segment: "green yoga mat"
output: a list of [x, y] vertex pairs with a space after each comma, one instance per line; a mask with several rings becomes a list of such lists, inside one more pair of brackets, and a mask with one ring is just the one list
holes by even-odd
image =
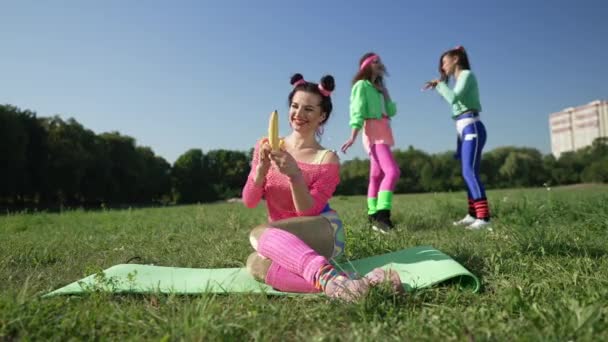
[[[44, 295], [44, 297], [84, 293], [91, 291], [108, 291], [116, 293], [164, 293], [187, 294], [212, 293], [264, 293], [278, 295], [304, 295], [277, 291], [268, 286], [257, 281], [243, 268], [202, 269], [130, 264], [120, 264], [111, 267], [98, 274], [94, 274]], [[446, 254], [430, 246], [422, 246], [343, 263], [338, 266], [349, 272], [356, 272], [363, 275], [377, 267], [394, 269], [399, 273], [404, 286], [407, 291], [428, 287], [446, 281], [453, 280], [464, 288], [477, 292], [480, 286], [478, 278]]]

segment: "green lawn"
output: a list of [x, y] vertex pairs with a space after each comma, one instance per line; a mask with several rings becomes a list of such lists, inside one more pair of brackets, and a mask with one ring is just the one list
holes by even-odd
[[210, 295], [188, 296], [160, 295], [111, 295], [100, 293], [83, 296], [40, 299], [41, 295], [105, 268], [140, 257], [130, 262], [183, 267], [242, 267], [249, 253], [248, 230], [265, 220], [264, 207], [250, 210], [239, 204], [216, 204], [147, 209], [86, 212], [77, 210], [60, 213], [27, 213], [0, 216], [0, 340], [258, 340], [433, 340], [608, 340], [608, 186], [593, 185], [566, 188], [490, 191], [489, 196], [494, 222], [492, 231], [468, 231], [452, 227], [450, 222], [464, 215], [465, 199], [462, 193], [395, 196], [393, 217], [399, 228], [387, 237], [368, 230], [364, 197], [336, 197], [331, 204], [342, 215], [347, 231], [347, 257], [355, 259], [421, 245], [431, 245], [452, 256], [480, 278], [483, 288], [476, 295], [448, 284], [411, 293], [406, 298], [393, 298], [380, 290], [374, 291], [361, 303], [346, 304], [319, 297], [310, 298], [255, 295]]

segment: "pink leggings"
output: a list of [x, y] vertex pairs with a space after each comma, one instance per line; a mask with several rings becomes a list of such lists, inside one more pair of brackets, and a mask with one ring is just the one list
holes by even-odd
[[393, 156], [389, 146], [385, 144], [372, 144], [370, 147], [370, 177], [368, 189], [368, 197], [377, 197], [378, 191], [394, 191], [397, 182], [400, 176], [400, 170]]

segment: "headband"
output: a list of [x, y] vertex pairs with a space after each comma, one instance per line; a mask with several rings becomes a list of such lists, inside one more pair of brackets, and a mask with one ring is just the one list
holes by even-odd
[[370, 64], [376, 60], [379, 59], [379, 56], [375, 54], [372, 55], [368, 57], [361, 63], [360, 70], [362, 70]]

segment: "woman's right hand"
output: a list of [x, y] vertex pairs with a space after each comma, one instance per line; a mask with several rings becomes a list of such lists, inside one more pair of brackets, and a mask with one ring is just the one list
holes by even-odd
[[341, 150], [345, 155], [346, 153], [346, 152], [353, 144], [355, 140], [355, 138], [351, 137], [342, 145]]
[[346, 151], [352, 146], [356, 139], [359, 131], [359, 129], [355, 128], [351, 130], [351, 135], [347, 141], [342, 145], [341, 150], [345, 155], [346, 153]]

